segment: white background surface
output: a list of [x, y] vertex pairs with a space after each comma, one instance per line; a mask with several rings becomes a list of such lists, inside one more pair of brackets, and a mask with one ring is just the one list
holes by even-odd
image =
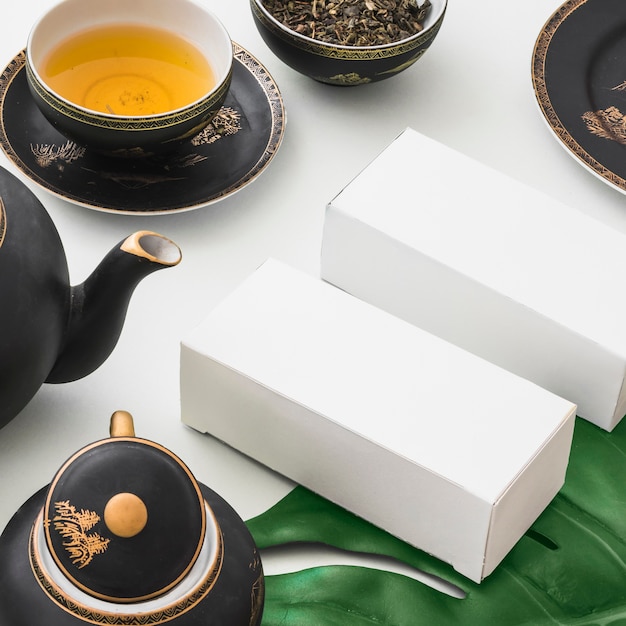
[[[21, 176], [3, 153], [0, 164], [26, 181], [48, 209], [63, 239], [73, 284], [83, 281], [110, 247], [136, 229], [153, 229], [175, 240], [184, 252], [181, 266], [153, 274], [139, 285], [131, 302], [125, 327], [116, 350], [101, 368], [83, 380], [59, 386], [45, 385], [22, 413], [0, 432], [0, 529], [30, 495], [44, 485], [70, 454], [89, 442], [107, 436], [109, 415], [118, 408], [134, 414], [137, 434], [166, 445], [185, 460], [199, 479], [225, 497], [245, 519], [260, 513], [289, 491], [292, 484], [208, 437], [187, 428], [180, 423], [178, 371], [180, 338], [200, 321], [215, 304], [269, 256], [317, 276], [325, 204], [406, 127], [410, 127], [554, 196], [626, 233], [626, 198], [580, 166], [556, 141], [536, 106], [530, 74], [532, 48], [540, 30], [560, 0], [530, 0], [523, 5], [499, 0], [450, 0], [443, 26], [431, 48], [414, 67], [384, 82], [352, 88], [336, 88], [312, 82], [281, 63], [268, 49], [256, 31], [246, 0], [204, 0], [221, 18], [233, 38], [259, 59], [273, 76], [282, 92], [288, 120], [283, 145], [265, 173], [247, 188], [219, 203], [194, 211], [161, 216], [114, 215], [79, 207], [54, 197]], [[0, 40], [0, 57], [6, 65], [24, 46], [31, 23], [52, 1], [30, 0], [12, 4]], [[415, 186], [419, 194], [419, 162], [415, 163]], [[468, 208], [482, 199], [467, 197]], [[449, 172], [450, 184], [454, 184], [454, 171]]]

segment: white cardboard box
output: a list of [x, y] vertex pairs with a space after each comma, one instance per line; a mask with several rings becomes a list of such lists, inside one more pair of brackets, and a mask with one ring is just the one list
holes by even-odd
[[525, 378], [577, 404], [579, 415], [610, 432], [626, 413], [626, 237], [607, 226], [408, 128], [328, 204], [324, 226], [321, 268], [322, 278], [346, 291]]
[[222, 441], [410, 543], [453, 565], [459, 572], [478, 582], [490, 573], [544, 509], [563, 484], [570, 448], [576, 407], [572, 403], [317, 279], [270, 259], [208, 315], [202, 324], [181, 341], [181, 412], [183, 422]]

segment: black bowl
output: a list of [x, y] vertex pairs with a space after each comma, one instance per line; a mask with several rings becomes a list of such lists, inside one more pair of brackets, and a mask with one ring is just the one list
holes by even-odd
[[[111, 156], [136, 157], [171, 151], [206, 127], [220, 110], [231, 84], [233, 59], [232, 44], [228, 33], [217, 17], [194, 0], [160, 0], [157, 12], [154, 0], [109, 0], [103, 3], [87, 3], [82, 0], [61, 0], [36, 21], [29, 35], [26, 48], [26, 73], [28, 86], [34, 101], [48, 121], [62, 134], [82, 146]], [[171, 31], [195, 45], [209, 61], [215, 74], [215, 86], [195, 101], [168, 112], [142, 116], [128, 116], [97, 112], [67, 99], [50, 87], [40, 71], [50, 52], [61, 42], [72, 36], [97, 27], [116, 23], [155, 27]]]
[[255, 24], [262, 38], [275, 55], [293, 69], [320, 82], [335, 85], [347, 86], [358, 85], [382, 80], [395, 75], [404, 70], [420, 59], [433, 42], [441, 26], [446, 12], [447, 0], [431, 0], [431, 6], [420, 32], [400, 41], [383, 45], [367, 46], [339, 45], [318, 40], [301, 34], [289, 28], [276, 19], [266, 7], [263, 0], [249, 0]]

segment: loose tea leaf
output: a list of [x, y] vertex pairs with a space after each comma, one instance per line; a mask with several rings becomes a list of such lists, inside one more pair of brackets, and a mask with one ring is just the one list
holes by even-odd
[[352, 46], [369, 46], [393, 43], [407, 38], [422, 31], [424, 27], [424, 21], [431, 7], [430, 0], [423, 0], [420, 5], [416, 0], [263, 0], [263, 4], [273, 17], [291, 30], [308, 37], [328, 43]]

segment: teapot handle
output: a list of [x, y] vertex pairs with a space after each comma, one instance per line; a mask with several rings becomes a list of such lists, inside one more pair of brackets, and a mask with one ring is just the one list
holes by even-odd
[[135, 437], [134, 421], [132, 415], [126, 411], [118, 410], [112, 414], [110, 422], [110, 437]]

